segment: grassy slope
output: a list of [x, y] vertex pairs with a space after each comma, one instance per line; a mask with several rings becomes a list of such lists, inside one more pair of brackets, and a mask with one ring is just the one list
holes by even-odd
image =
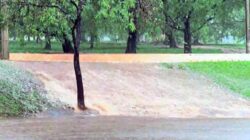
[[200, 62], [198, 63], [191, 63], [183, 64], [185, 68], [186, 67], [191, 70], [195, 72], [197, 72], [212, 79], [217, 83], [235, 92], [247, 97], [250, 97], [250, 62]]
[[15, 68], [12, 66], [8, 65], [3, 62], [0, 62], [0, 117], [15, 116], [23, 116], [27, 115], [31, 113], [35, 113], [41, 111], [46, 108], [50, 106], [47, 99], [46, 98], [41, 95], [45, 93], [46, 93], [42, 88], [41, 90], [40, 82], [33, 78], [31, 74]]
[[[44, 45], [42, 44], [37, 44], [34, 42], [27, 43], [26, 45], [22, 46], [21, 46], [19, 42], [10, 42], [10, 52], [15, 53], [62, 53], [62, 49], [60, 43], [56, 42], [55, 41], [52, 45], [52, 50], [50, 51], [44, 50]], [[81, 52], [86, 53], [124, 53], [126, 45], [125, 44], [113, 43], [98, 43], [94, 49], [89, 49], [89, 45], [85, 43], [83, 43], [81, 47]], [[139, 45], [138, 48], [138, 53], [183, 53], [183, 49], [178, 49], [160, 48], [154, 47], [151, 45]], [[193, 49], [193, 53], [222, 53], [221, 49], [217, 48], [219, 49]]]

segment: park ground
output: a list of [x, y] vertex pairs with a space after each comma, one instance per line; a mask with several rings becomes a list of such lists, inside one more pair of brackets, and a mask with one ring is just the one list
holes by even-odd
[[[39, 43], [39, 44], [33, 41], [21, 43], [18, 41], [11, 41], [10, 44], [10, 52], [13, 53], [53, 53], [63, 53], [62, 48], [60, 43], [58, 42], [52, 42], [51, 46], [51, 50], [48, 50], [44, 49], [45, 44], [43, 43]], [[212, 54], [227, 53], [225, 54], [232, 53], [245, 53], [245, 45], [241, 44], [207, 44], [203, 45], [194, 45], [193, 48], [193, 53], [198, 54]], [[102, 42], [100, 43], [95, 43], [95, 47], [92, 49], [89, 48], [89, 44], [87, 43], [82, 43], [81, 47], [80, 48], [80, 52], [94, 54], [92, 53], [105, 54], [121, 54], [125, 52], [126, 47], [126, 43], [108, 42]], [[168, 46], [162, 44], [148, 43], [140, 43], [138, 46], [137, 52], [146, 54], [150, 53], [159, 54], [181, 54], [184, 52], [183, 47], [183, 45], [179, 45], [179, 48], [168, 48]]]
[[[250, 58], [246, 55], [155, 55], [108, 55], [103, 55], [104, 60], [99, 58], [92, 60], [97, 55], [89, 56], [89, 60], [82, 54], [82, 71], [84, 78], [87, 106], [91, 109], [84, 113], [80, 112], [76, 109], [50, 110], [37, 114], [33, 118], [2, 120], [0, 124], [0, 138], [5, 139], [13, 138], [20, 139], [74, 138], [77, 139], [83, 138], [90, 139], [162, 139], [217, 139], [247, 139], [250, 137], [247, 132], [249, 130], [250, 116], [250, 103], [249, 96], [250, 94], [249, 81]], [[42, 82], [50, 100], [57, 100], [69, 106], [69, 108], [74, 108], [76, 104], [76, 91], [74, 74], [70, 55], [56, 56], [45, 55], [44, 57], [37, 56], [37, 54], [21, 54], [22, 58], [16, 54], [10, 54], [11, 62], [4, 62], [31, 73]], [[204, 61], [222, 61], [220, 62], [202, 62]], [[30, 57], [36, 61], [29, 61]], [[16, 130], [14, 135], [12, 129]], [[154, 59], [159, 61], [153, 62]]]

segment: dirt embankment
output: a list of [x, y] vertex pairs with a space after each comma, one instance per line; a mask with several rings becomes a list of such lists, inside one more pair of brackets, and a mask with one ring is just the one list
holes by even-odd
[[[210, 81], [202, 77], [191, 75], [183, 70], [167, 70], [158, 64], [133, 64], [99, 63], [81, 63], [83, 73], [86, 96], [87, 106], [99, 111], [101, 115], [141, 116], [156, 117], [173, 117], [182, 118], [205, 117], [224, 117], [228, 118], [241, 117], [250, 117], [250, 101], [242, 98], [235, 94], [232, 94], [228, 91], [215, 85]], [[47, 89], [51, 94], [51, 98], [59, 99], [73, 107], [76, 105], [76, 92], [74, 72], [73, 70], [72, 63], [58, 63], [36, 62], [16, 62], [17, 65], [34, 73], [43, 81]]]

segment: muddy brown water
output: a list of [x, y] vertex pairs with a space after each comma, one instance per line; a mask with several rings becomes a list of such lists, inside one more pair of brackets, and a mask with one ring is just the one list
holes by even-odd
[[[119, 63], [81, 63], [82, 70], [84, 81], [86, 97], [86, 103], [89, 108], [96, 110], [102, 115], [128, 116], [145, 117], [163, 117], [186, 118], [250, 118], [250, 101], [241, 97], [237, 93], [232, 93], [226, 89], [220, 87], [207, 78], [192, 74], [182, 70], [165, 69], [159, 64], [137, 63], [139, 64]], [[73, 107], [76, 107], [76, 92], [74, 72], [72, 63], [40, 62], [15, 62], [14, 64], [22, 68], [31, 72], [41, 80], [50, 94], [50, 98], [59, 100]]]
[[249, 140], [250, 136], [250, 120], [244, 119], [171, 119], [140, 117], [111, 116], [107, 117], [102, 116], [96, 117], [89, 117], [78, 114], [72, 116], [52, 118], [17, 119], [11, 120], [0, 120], [0, 139], [7, 140], [61, 140], [65, 139], [88, 140]]
[[[65, 110], [52, 110], [38, 114], [34, 117], [25, 119], [16, 119], [0, 120], [0, 139], [12, 140], [52, 140], [56, 139], [61, 140], [65, 139], [94, 140], [181, 140], [249, 140], [250, 138], [250, 102], [236, 94], [214, 84], [211, 80], [180, 70], [164, 70], [160, 64], [129, 64], [107, 63], [81, 63], [83, 73], [87, 100], [87, 106], [92, 109], [84, 113]], [[73, 107], [75, 106], [76, 92], [74, 73], [71, 63], [26, 62], [14, 62], [15, 65], [31, 72], [41, 80], [48, 91], [51, 99], [59, 100]]]

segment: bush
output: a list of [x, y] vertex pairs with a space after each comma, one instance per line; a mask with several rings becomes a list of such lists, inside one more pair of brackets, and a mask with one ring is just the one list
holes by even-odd
[[47, 98], [46, 97], [46, 91], [42, 89], [42, 83], [38, 80], [33, 77], [30, 73], [20, 70], [10, 65], [8, 65], [2, 62], [0, 62], [0, 116], [8, 117], [11, 116], [25, 116], [29, 114], [38, 112], [43, 110], [51, 106]]

